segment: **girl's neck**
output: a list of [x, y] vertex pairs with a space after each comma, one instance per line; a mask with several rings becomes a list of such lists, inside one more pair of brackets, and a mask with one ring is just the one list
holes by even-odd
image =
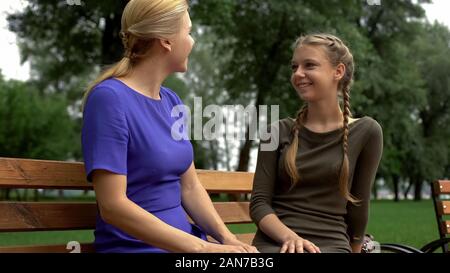
[[323, 101], [308, 103], [308, 111], [306, 120], [304, 124], [308, 127], [314, 128], [319, 131], [326, 131], [338, 128], [342, 126], [343, 120], [343, 114], [339, 106], [339, 104], [336, 99], [335, 103], [332, 103]]

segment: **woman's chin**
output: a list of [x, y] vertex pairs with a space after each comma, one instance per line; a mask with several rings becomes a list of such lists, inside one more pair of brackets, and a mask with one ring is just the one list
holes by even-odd
[[186, 62], [185, 64], [183, 64], [176, 68], [175, 71], [176, 72], [182, 73], [187, 72], [188, 68], [188, 66]]

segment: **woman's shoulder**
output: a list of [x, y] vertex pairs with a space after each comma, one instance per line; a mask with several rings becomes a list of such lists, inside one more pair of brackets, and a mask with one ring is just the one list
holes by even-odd
[[183, 104], [182, 100], [181, 99], [176, 92], [169, 88], [164, 86], [161, 86], [161, 91], [163, 96], [166, 96], [173, 105], [176, 105]]
[[102, 103], [111, 104], [119, 104], [120, 100], [119, 97], [122, 92], [118, 92], [120, 88], [120, 86], [116, 83], [110, 79], [108, 79], [99, 83], [92, 88], [87, 98], [87, 103], [90, 102], [96, 104], [104, 104]]

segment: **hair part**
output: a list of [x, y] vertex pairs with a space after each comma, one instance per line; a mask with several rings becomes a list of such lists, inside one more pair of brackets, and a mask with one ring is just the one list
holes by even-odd
[[121, 30], [119, 34], [124, 48], [124, 53], [122, 59], [105, 69], [87, 88], [83, 98], [83, 108], [90, 93], [95, 86], [106, 79], [113, 77], [123, 77], [129, 74], [134, 66], [142, 59], [148, 56], [155, 41], [159, 39], [168, 39], [180, 31], [182, 23], [182, 19], [188, 9], [188, 0], [132, 0], [125, 6], [121, 20]]
[[[343, 197], [354, 204], [357, 204], [361, 202], [350, 193], [348, 184], [349, 176], [348, 141], [349, 127], [348, 122], [352, 115], [350, 108], [350, 90], [353, 82], [354, 68], [354, 64], [353, 57], [348, 47], [336, 36], [328, 34], [312, 34], [310, 35], [302, 36], [297, 39], [295, 43], [295, 49], [302, 46], [319, 46], [323, 48], [330, 63], [335, 67], [342, 63], [345, 67], [345, 73], [338, 84], [338, 92], [341, 93], [343, 101], [343, 137], [342, 142], [343, 158], [339, 175], [339, 188]], [[306, 103], [297, 114], [294, 125], [292, 129], [292, 140], [287, 150], [284, 162], [285, 169], [291, 178], [291, 189], [302, 180], [296, 164], [296, 157], [299, 145], [299, 131], [301, 126], [305, 123], [308, 112], [308, 106]]]

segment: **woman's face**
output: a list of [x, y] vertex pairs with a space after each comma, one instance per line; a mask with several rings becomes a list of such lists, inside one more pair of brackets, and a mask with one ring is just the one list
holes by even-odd
[[299, 95], [301, 99], [310, 102], [328, 99], [332, 96], [337, 98], [337, 88], [339, 80], [341, 79], [343, 75], [342, 66], [333, 67], [326, 55], [325, 50], [320, 46], [314, 46], [304, 45], [296, 48], [293, 55], [291, 69], [292, 67], [291, 83]]
[[170, 61], [173, 72], [186, 72], [188, 64], [188, 57], [192, 49], [195, 42], [194, 41], [190, 34], [192, 26], [191, 20], [188, 12], [186, 12], [183, 18], [180, 32], [176, 35], [172, 41], [172, 47]]

